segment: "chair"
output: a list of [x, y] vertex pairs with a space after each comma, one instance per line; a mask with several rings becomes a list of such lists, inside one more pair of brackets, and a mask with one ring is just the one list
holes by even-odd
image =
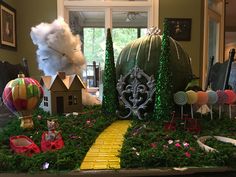
[[23, 59], [23, 64], [10, 64], [9, 62], [5, 61], [0, 61], [0, 97], [2, 97], [2, 94], [5, 87], [8, 82], [13, 79], [17, 78], [18, 74], [21, 73], [25, 74], [26, 77], [30, 76], [29, 75], [29, 73], [27, 61], [26, 59]]
[[[235, 49], [231, 49], [229, 53], [229, 59], [226, 61], [222, 63], [216, 63], [211, 67], [209, 67], [209, 72], [206, 87], [210, 86], [212, 90], [216, 91], [217, 90], [223, 90], [231, 88], [235, 88], [235, 86], [234, 85], [230, 85], [229, 81], [231, 77], [232, 78], [235, 78], [236, 73], [236, 70], [234, 70], [235, 73], [232, 73], [231, 70], [232, 64], [234, 60], [235, 53]], [[230, 83], [232, 84], [232, 82]], [[236, 91], [235, 89], [234, 91]]]

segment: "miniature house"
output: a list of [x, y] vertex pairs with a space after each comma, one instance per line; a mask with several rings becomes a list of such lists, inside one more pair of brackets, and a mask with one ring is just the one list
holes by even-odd
[[40, 82], [43, 87], [44, 91], [44, 97], [40, 107], [44, 109], [44, 111], [50, 112], [52, 114], [58, 114], [76, 112], [80, 111], [83, 107], [82, 102], [82, 89], [86, 87], [84, 85], [83, 83], [79, 76], [75, 74], [73, 75], [66, 75], [65, 72], [58, 72], [58, 74], [53, 76], [42, 76]]

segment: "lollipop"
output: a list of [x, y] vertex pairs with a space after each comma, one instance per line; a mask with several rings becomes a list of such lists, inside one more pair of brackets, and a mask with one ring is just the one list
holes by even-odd
[[229, 105], [234, 103], [236, 100], [236, 93], [235, 95], [234, 91], [230, 90], [226, 90], [224, 91], [227, 96], [226, 104], [230, 104]]
[[208, 103], [210, 106], [211, 120], [213, 119], [212, 105], [216, 103], [218, 99], [218, 96], [216, 92], [211, 90], [209, 90], [206, 92], [208, 95]]
[[191, 104], [195, 104], [197, 102], [198, 96], [197, 98], [197, 93], [195, 91], [191, 90], [190, 90], [186, 92], [187, 96], [187, 103], [191, 105]]
[[183, 117], [183, 104], [184, 106], [187, 102], [187, 94], [185, 92], [181, 91], [180, 91], [174, 94], [174, 100], [176, 104], [181, 106], [181, 120]]
[[216, 92], [218, 97], [218, 101], [217, 102], [219, 106], [219, 120], [221, 118], [222, 106], [224, 104], [225, 104], [228, 98], [227, 94], [222, 90], [217, 90]]
[[230, 119], [232, 119], [231, 106], [236, 100], [236, 93], [235, 95], [234, 91], [230, 90], [225, 90], [224, 92], [226, 93], [227, 97], [226, 104], [230, 105], [229, 106], [229, 115]]
[[193, 119], [193, 110], [192, 105], [196, 103], [198, 98], [197, 95], [197, 93], [195, 91], [191, 90], [190, 90], [186, 92], [187, 96], [187, 103], [190, 104], [191, 110], [191, 116]]
[[207, 93], [202, 91], [198, 91], [197, 94], [198, 99], [197, 100], [196, 104], [201, 105], [207, 104], [208, 100], [208, 94]]

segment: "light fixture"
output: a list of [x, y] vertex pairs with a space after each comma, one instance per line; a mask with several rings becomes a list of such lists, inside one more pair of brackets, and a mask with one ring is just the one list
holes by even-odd
[[128, 22], [136, 20], [136, 17], [138, 13], [136, 12], [129, 12], [127, 13], [126, 22]]

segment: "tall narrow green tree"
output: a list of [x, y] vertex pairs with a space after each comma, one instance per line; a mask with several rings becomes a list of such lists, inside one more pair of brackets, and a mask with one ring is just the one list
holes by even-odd
[[109, 114], [115, 114], [116, 110], [117, 110], [118, 100], [118, 96], [116, 88], [116, 75], [114, 59], [114, 55], [112, 38], [110, 29], [107, 29], [106, 43], [105, 60], [105, 64], [103, 86], [103, 91], [102, 110], [103, 112]]
[[161, 53], [159, 61], [159, 68], [157, 72], [156, 83], [156, 93], [155, 97], [154, 114], [153, 112], [154, 119], [159, 120], [167, 120], [169, 119], [171, 114], [173, 101], [172, 100], [173, 95], [172, 90], [173, 86], [172, 79], [172, 73], [170, 69], [170, 55], [169, 28], [169, 24], [167, 20], [165, 20], [164, 23], [164, 29], [162, 38]]

